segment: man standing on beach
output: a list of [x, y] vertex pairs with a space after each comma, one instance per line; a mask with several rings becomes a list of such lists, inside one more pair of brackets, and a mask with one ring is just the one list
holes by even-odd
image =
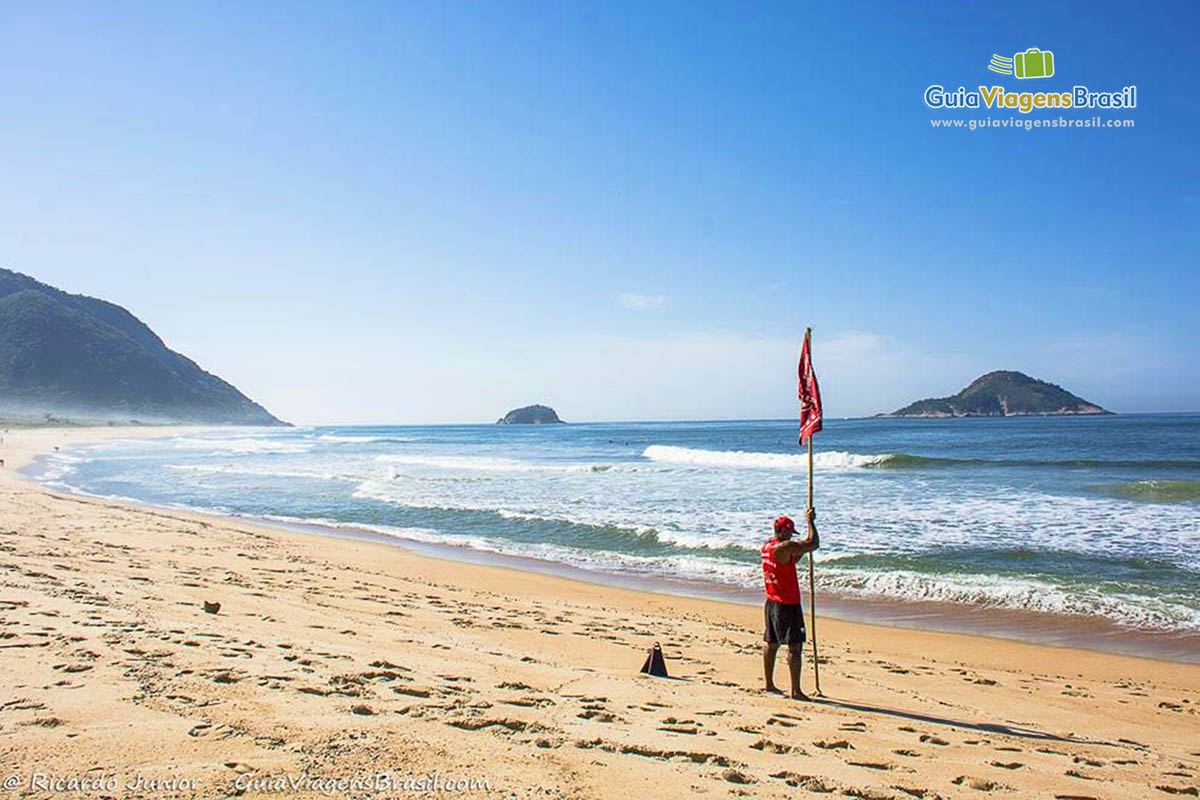
[[791, 680], [791, 698], [801, 700], [809, 699], [801, 690], [800, 681], [802, 650], [806, 637], [796, 564], [802, 556], [819, 548], [819, 538], [815, 524], [815, 510], [810, 507], [806, 512], [808, 533], [804, 540], [794, 542], [795, 526], [788, 516], [781, 516], [774, 522], [774, 537], [762, 546], [761, 553], [766, 596], [764, 612], [765, 624], [763, 659], [766, 692], [780, 693], [774, 684], [773, 675], [777, 652], [780, 645], [788, 645], [787, 661]]

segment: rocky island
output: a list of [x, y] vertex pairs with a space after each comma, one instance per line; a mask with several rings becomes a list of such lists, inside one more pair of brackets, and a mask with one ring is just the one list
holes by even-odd
[[919, 400], [892, 413], [877, 415], [892, 417], [972, 417], [1076, 415], [1100, 415], [1112, 413], [1055, 385], [1015, 371], [992, 371], [978, 378], [958, 393], [948, 397]]
[[498, 420], [496, 424], [562, 424], [563, 422], [554, 410], [548, 406], [535, 404], [510, 411], [503, 417]]

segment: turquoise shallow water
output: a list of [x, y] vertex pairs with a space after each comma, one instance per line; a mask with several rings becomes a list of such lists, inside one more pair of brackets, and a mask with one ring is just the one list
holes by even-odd
[[[806, 469], [793, 421], [755, 421], [508, 426], [344, 427], [227, 430], [102, 445], [57, 454], [44, 463], [43, 479], [57, 486], [98, 494], [290, 521], [366, 530], [403, 540], [449, 544], [557, 562], [602, 575], [661, 576], [749, 591], [758, 587], [757, 550], [778, 513], [801, 514]], [[832, 420], [816, 439], [816, 497], [824, 545], [819, 557], [823, 587], [832, 594], [887, 603], [925, 601], [1090, 617], [1145, 631], [1200, 633], [1200, 415], [1133, 415], [1113, 417], [940, 420]]]

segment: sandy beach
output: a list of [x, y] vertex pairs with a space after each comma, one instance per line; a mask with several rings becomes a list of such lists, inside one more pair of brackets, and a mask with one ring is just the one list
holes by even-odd
[[[1200, 793], [1200, 666], [969, 636], [819, 620], [823, 700], [804, 704], [761, 692], [761, 608], [612, 588], [514, 570], [427, 558], [394, 546], [309, 535], [211, 516], [54, 493], [17, 474], [36, 455], [70, 443], [162, 433], [153, 429], [12, 429], [0, 444], [0, 581], [0, 755], [5, 791], [16, 796], [445, 796], [533, 797], [842, 796], [870, 798], [1007, 797], [1109, 798], [1194, 796]], [[647, 647], [663, 644], [671, 679], [638, 675]]]

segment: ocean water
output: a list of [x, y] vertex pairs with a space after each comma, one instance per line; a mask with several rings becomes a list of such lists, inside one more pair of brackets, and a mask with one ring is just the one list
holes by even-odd
[[[807, 468], [793, 420], [509, 426], [343, 427], [227, 430], [93, 446], [55, 454], [42, 464], [42, 479], [60, 488], [289, 522], [302, 522], [557, 562], [597, 574], [676, 579], [752, 594], [760, 585], [758, 550], [779, 513], [802, 516]], [[833, 595], [899, 604], [922, 601], [1101, 618], [1124, 628], [1180, 634], [1200, 634], [1200, 415], [1133, 415], [1112, 417], [933, 420], [831, 420], [816, 438], [815, 488], [823, 546], [817, 557], [821, 589]]]

